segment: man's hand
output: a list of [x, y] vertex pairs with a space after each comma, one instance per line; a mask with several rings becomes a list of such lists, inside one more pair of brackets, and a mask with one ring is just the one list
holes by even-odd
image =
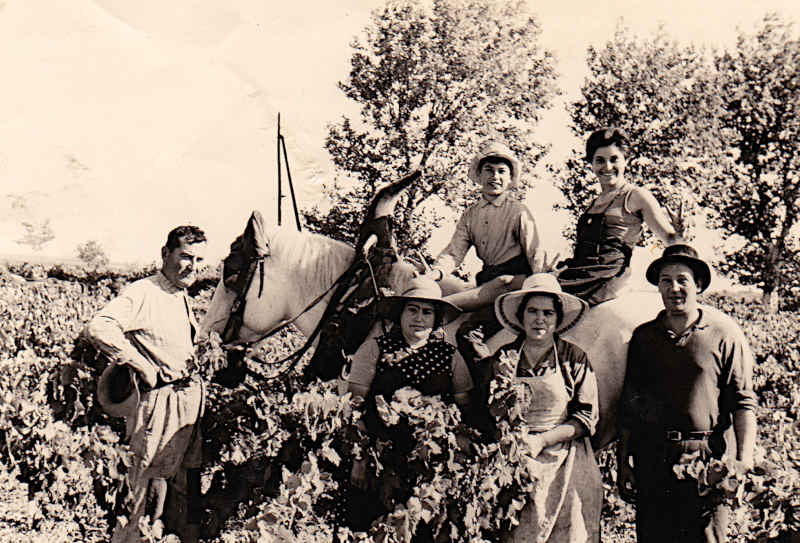
[[627, 463], [623, 463], [617, 465], [617, 488], [621, 498], [628, 503], [635, 503], [636, 499], [636, 483], [632, 468]]
[[477, 329], [472, 330], [466, 335], [464, 337], [472, 346], [474, 353], [474, 359], [477, 361], [482, 360], [491, 356], [491, 353], [484, 341], [484, 336], [482, 327], [475, 328]]

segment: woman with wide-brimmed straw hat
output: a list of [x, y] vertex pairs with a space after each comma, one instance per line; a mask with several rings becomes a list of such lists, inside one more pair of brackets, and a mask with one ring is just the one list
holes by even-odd
[[[587, 307], [586, 302], [563, 291], [555, 277], [549, 274], [534, 274], [525, 280], [520, 290], [500, 295], [495, 304], [497, 318], [505, 327], [519, 335], [515, 341], [499, 349], [492, 357], [496, 393], [493, 400], [512, 392], [523, 415], [526, 442], [529, 453], [542, 465], [542, 478], [536, 481], [527, 504], [520, 514], [519, 526], [503, 535], [503, 541], [527, 542], [599, 541], [600, 516], [602, 505], [602, 480], [588, 437], [594, 432], [599, 416], [597, 380], [585, 354], [580, 348], [559, 337], [559, 333], [568, 329], [580, 319]], [[492, 406], [494, 415], [504, 416]]]
[[[378, 337], [367, 339], [352, 357], [342, 375], [347, 391], [364, 398], [364, 421], [371, 437], [391, 442], [391, 457], [383, 457], [387, 462], [383, 469], [392, 470], [401, 480], [412, 477], [407, 464], [407, 456], [414, 447], [415, 441], [408, 428], [396, 427], [389, 428], [382, 424], [377, 412], [376, 399], [379, 395], [389, 402], [396, 391], [404, 387], [411, 387], [427, 395], [439, 395], [446, 401], [453, 400], [462, 408], [466, 407], [473, 384], [465, 363], [452, 344], [446, 342], [441, 327], [459, 314], [459, 308], [442, 299], [441, 290], [436, 282], [426, 277], [414, 277], [400, 295], [388, 297], [381, 301], [378, 312], [393, 325], [389, 332]], [[352, 529], [366, 530], [373, 519], [389, 510], [392, 502], [404, 501], [414, 484], [405, 485], [396, 490], [392, 496], [379, 496], [372, 491], [376, 481], [368, 481], [365, 460], [356, 460], [351, 471], [351, 482], [354, 488], [349, 492], [347, 516]]]

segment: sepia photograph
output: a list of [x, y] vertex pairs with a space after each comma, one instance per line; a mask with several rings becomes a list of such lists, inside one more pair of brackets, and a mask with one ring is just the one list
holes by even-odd
[[796, 0], [728, 1], [346, 0], [342, 2], [271, 0], [0, 0], [0, 496], [0, 543], [461, 542], [616, 543], [753, 542], [800, 543], [800, 4]]

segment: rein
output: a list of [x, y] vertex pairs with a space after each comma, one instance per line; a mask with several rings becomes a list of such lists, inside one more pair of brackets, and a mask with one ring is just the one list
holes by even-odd
[[[227, 351], [232, 350], [247, 351], [255, 344], [271, 337], [291, 324], [318, 304], [331, 292], [353, 276], [357, 267], [358, 258], [356, 257], [348, 268], [323, 292], [294, 317], [281, 323], [255, 340], [231, 343], [231, 338], [237, 335], [243, 323], [243, 319], [247, 293], [254, 278], [255, 264], [259, 262], [260, 272], [260, 279], [259, 298], [262, 294], [264, 279], [264, 272], [263, 263], [266, 257], [252, 258], [249, 264], [246, 285], [237, 294], [237, 298], [231, 308], [228, 320], [223, 331], [223, 348]], [[330, 312], [330, 303], [317, 325], [304, 344], [297, 350], [271, 365], [279, 365], [292, 359], [292, 363], [275, 375], [264, 376], [251, 370], [245, 366], [246, 373], [261, 381], [267, 381], [283, 377], [293, 369], [301, 358], [308, 350], [320, 332], [326, 319]], [[366, 262], [369, 269], [373, 287], [377, 295], [380, 296], [373, 269], [368, 257], [370, 251], [377, 241], [377, 237], [373, 235], [365, 244], [359, 254]], [[258, 360], [263, 365], [264, 361]]]

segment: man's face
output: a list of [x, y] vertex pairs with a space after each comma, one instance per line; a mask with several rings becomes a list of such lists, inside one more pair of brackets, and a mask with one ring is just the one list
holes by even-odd
[[691, 268], [683, 263], [669, 263], [662, 266], [659, 273], [658, 286], [665, 308], [669, 314], [687, 314], [697, 308], [697, 297], [699, 288]]
[[162, 271], [167, 278], [177, 287], [183, 289], [187, 288], [193, 284], [197, 277], [197, 273], [205, 257], [206, 243], [204, 242], [186, 244], [183, 237], [180, 237], [180, 244], [170, 252], [165, 246], [162, 250]]
[[508, 188], [511, 180], [511, 169], [506, 162], [495, 162], [487, 160], [483, 164], [479, 173], [482, 190], [482, 194], [487, 200], [491, 201], [498, 197]]

